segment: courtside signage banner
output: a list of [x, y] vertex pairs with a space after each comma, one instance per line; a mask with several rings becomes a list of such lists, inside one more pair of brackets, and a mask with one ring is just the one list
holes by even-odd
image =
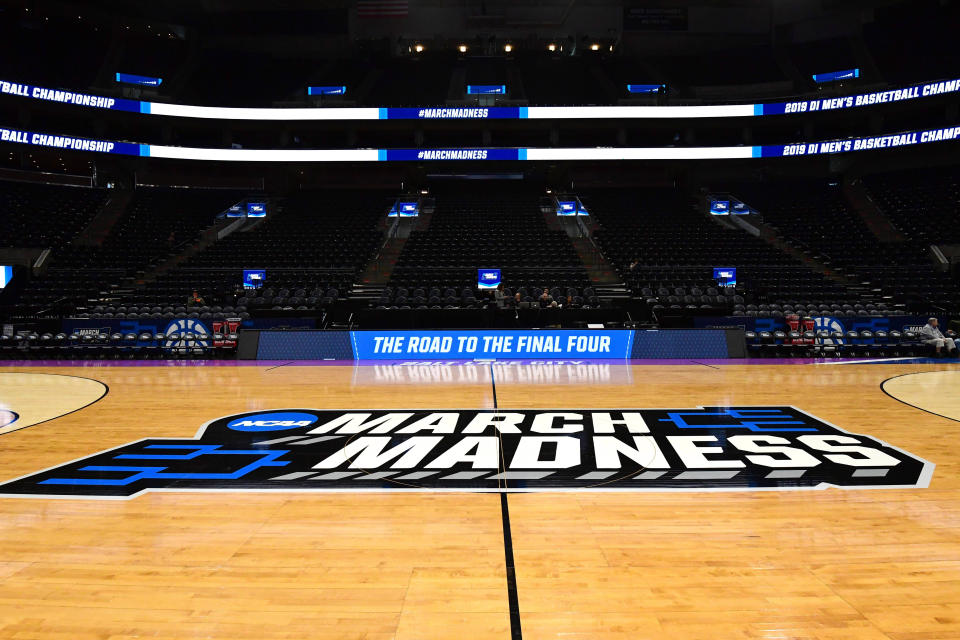
[[575, 330], [498, 330], [494, 331], [474, 330], [445, 330], [437, 331], [350, 331], [355, 360], [404, 359], [476, 359], [557, 358], [624, 359], [630, 357], [634, 332], [630, 330], [579, 331]]
[[1, 497], [130, 498], [150, 491], [343, 491], [463, 491], [486, 492], [593, 491], [682, 491], [916, 488], [929, 487], [935, 465], [868, 435], [852, 434], [790, 406], [738, 407], [726, 406], [666, 409], [424, 410], [378, 410], [356, 411], [278, 408], [230, 415], [204, 424], [194, 438], [147, 438], [0, 484]]
[[946, 128], [831, 141], [780, 145], [721, 147], [674, 147], [512, 148], [383, 149], [274, 149], [198, 148], [140, 144], [90, 139], [0, 128], [0, 142], [86, 151], [174, 159], [218, 161], [273, 162], [386, 162], [409, 161], [544, 161], [595, 160], [691, 160], [765, 158], [831, 154], [900, 147], [955, 140], [960, 136], [960, 127]]
[[333, 121], [356, 120], [447, 120], [524, 119], [624, 119], [748, 117], [841, 110], [917, 99], [960, 92], [960, 79], [950, 79], [888, 90], [846, 96], [784, 102], [717, 105], [635, 105], [613, 106], [460, 107], [387, 108], [383, 107], [271, 108], [217, 107], [141, 101], [91, 95], [0, 80], [0, 93], [81, 106], [168, 116], [213, 119], [266, 120], [326, 120]]

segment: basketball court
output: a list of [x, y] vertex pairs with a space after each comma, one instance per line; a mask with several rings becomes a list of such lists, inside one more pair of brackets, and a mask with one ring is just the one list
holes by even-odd
[[[909, 359], [881, 364], [685, 361], [652, 364], [619, 362], [364, 364], [132, 362], [122, 366], [0, 366], [0, 549], [0, 638], [602, 638], [728, 638], [907, 639], [960, 637], [960, 488], [957, 453], [960, 365]], [[549, 410], [537, 433], [576, 433], [572, 423], [591, 421], [593, 433], [655, 433], [665, 416], [694, 416], [702, 407], [755, 416], [748, 431], [842, 431], [873, 448], [865, 453], [847, 449], [847, 476], [831, 475], [842, 450], [813, 446], [809, 471], [785, 471], [773, 462], [758, 476], [746, 445], [709, 447], [701, 434], [698, 454], [712, 470], [675, 469], [677, 455], [689, 462], [676, 440], [658, 440], [667, 462], [637, 461], [645, 436], [635, 437], [632, 462], [622, 444], [620, 472], [604, 471], [600, 446], [587, 457], [597, 463], [592, 471], [514, 471], [522, 439], [494, 427], [496, 414], [513, 415], [520, 430]], [[222, 474], [174, 475], [141, 470], [172, 467], [214, 451], [188, 443], [223, 431], [269, 451], [257, 482], [234, 464]], [[376, 468], [342, 471], [372, 450], [336, 451], [424, 416], [419, 431], [446, 436], [398, 439], [411, 445]], [[497, 469], [483, 468], [482, 446], [451, 453], [467, 433], [497, 435]], [[563, 436], [545, 436], [534, 459], [561, 458]], [[379, 429], [351, 428], [346, 414], [381, 420]], [[428, 462], [445, 456], [460, 456], [451, 475]], [[461, 429], [460, 423], [479, 414], [489, 428]], [[462, 416], [455, 430], [446, 428], [440, 410]], [[292, 458], [307, 458], [307, 468], [286, 466]], [[138, 482], [119, 486], [135, 468]], [[104, 459], [127, 459], [104, 469]]]

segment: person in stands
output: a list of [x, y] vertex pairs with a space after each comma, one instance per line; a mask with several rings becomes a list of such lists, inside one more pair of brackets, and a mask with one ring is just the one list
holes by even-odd
[[201, 297], [195, 288], [188, 297], [187, 302], [187, 306], [201, 306], [205, 305], [205, 300]]
[[498, 286], [493, 292], [493, 296], [496, 306], [501, 309], [505, 307], [505, 295], [503, 290], [503, 286], [502, 281]]
[[554, 300], [550, 294], [549, 289], [545, 287], [542, 291], [542, 293], [539, 298], [539, 303], [541, 308], [545, 308], [549, 306]]
[[953, 339], [944, 336], [938, 327], [938, 319], [932, 316], [924, 327], [919, 331], [921, 340], [926, 344], [934, 347], [937, 355], [939, 355], [945, 346], [950, 355], [954, 357], [957, 353], [957, 348]]

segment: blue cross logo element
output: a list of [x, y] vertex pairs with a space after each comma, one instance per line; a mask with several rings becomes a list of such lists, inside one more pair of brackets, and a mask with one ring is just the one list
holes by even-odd
[[[810, 426], [794, 427], [784, 425], [805, 425], [808, 424], [778, 409], [722, 409], [718, 411], [707, 411], [667, 412], [668, 418], [661, 418], [660, 422], [672, 422], [680, 429], [732, 429], [743, 428], [755, 432], [817, 432], [818, 428]], [[691, 424], [687, 422], [685, 416], [721, 416], [741, 421], [736, 424]]]
[[254, 461], [235, 471], [223, 473], [164, 473], [167, 466], [131, 466], [99, 465], [82, 467], [78, 471], [106, 473], [128, 473], [129, 475], [117, 478], [50, 478], [37, 483], [43, 485], [78, 485], [125, 486], [141, 480], [232, 480], [241, 478], [255, 470], [264, 467], [287, 466], [289, 462], [276, 460], [290, 450], [220, 450], [221, 445], [146, 445], [145, 449], [186, 450], [186, 453], [178, 454], [169, 453], [145, 454], [123, 454], [115, 456], [114, 460], [194, 460], [205, 455], [240, 455], [257, 456]]

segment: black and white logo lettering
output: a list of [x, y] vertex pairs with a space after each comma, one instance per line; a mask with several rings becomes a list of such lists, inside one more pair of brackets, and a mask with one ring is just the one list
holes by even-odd
[[672, 491], [894, 488], [928, 487], [935, 465], [869, 436], [849, 433], [792, 407], [705, 407], [692, 409], [422, 410], [335, 411], [304, 409], [281, 409], [232, 415], [205, 424], [194, 439], [145, 439], [2, 484], [0, 495], [125, 498], [148, 491], [247, 490], [318, 491], [410, 490], [429, 491]]

